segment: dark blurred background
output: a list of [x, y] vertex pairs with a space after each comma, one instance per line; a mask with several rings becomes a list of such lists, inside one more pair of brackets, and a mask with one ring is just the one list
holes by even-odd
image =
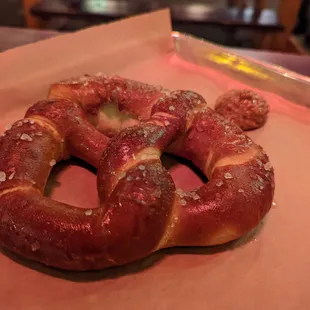
[[64, 31], [74, 31], [86, 27], [116, 20], [120, 18], [154, 10], [165, 7], [171, 7], [173, 29], [192, 34], [222, 45], [237, 47], [246, 47], [265, 50], [273, 50], [290, 53], [303, 54], [307, 53], [310, 42], [310, 29], [308, 22], [310, 16], [309, 1], [298, 0], [185, 0], [71, 0], [0, 0], [0, 26], [19, 27], [26, 27], [36, 29]]

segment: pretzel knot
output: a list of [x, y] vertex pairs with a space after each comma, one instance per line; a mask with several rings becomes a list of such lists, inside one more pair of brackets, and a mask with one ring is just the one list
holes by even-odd
[[[29, 108], [24, 119], [16, 122], [5, 132], [0, 142], [0, 237], [1, 245], [28, 258], [59, 268], [75, 270], [88, 270], [126, 264], [144, 257], [161, 248], [176, 246], [204, 246], [221, 244], [236, 239], [254, 228], [270, 209], [274, 193], [274, 172], [266, 154], [261, 147], [257, 145], [236, 126], [227, 121], [207, 107], [204, 99], [192, 91], [171, 91], [118, 77], [109, 77], [98, 75], [79, 78], [51, 85], [48, 99], [38, 102]], [[87, 210], [55, 201], [43, 196], [44, 188], [53, 165], [71, 156], [79, 157], [98, 169], [97, 182], [101, 207]], [[161, 164], [160, 157], [164, 151], [189, 159], [208, 177], [208, 182], [194, 191], [186, 192], [176, 188], [170, 174]]]

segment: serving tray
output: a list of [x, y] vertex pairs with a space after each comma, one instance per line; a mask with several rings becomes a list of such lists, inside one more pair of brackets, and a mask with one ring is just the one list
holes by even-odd
[[[50, 83], [66, 78], [99, 71], [109, 74], [115, 74], [153, 84], [159, 84], [172, 89], [189, 89], [197, 92], [205, 97], [210, 107], [214, 106], [215, 99], [226, 90], [233, 88], [250, 88], [262, 94], [269, 102], [271, 109], [267, 123], [263, 128], [247, 133], [259, 144], [265, 148], [275, 169], [276, 183], [275, 202], [273, 208], [259, 226], [250, 234], [230, 244], [216, 247], [194, 248], [176, 248], [161, 251], [131, 265], [94, 272], [75, 273], [58, 270], [29, 261], [2, 249], [0, 255], [0, 309], [15, 309], [113, 309], [186, 309], [231, 310], [310, 309], [309, 279], [310, 269], [309, 259], [310, 255], [310, 196], [309, 192], [310, 176], [310, 119], [309, 100], [310, 88], [309, 79], [279, 67], [238, 56], [223, 48], [187, 35], [171, 31], [169, 10], [163, 10], [61, 36], [19, 48], [0, 54], [0, 116], [0, 128], [20, 118], [31, 104], [45, 97]], [[78, 160], [71, 160], [57, 165], [53, 171], [45, 194], [55, 199], [84, 208], [98, 207], [98, 200], [96, 190], [96, 171]], [[202, 182], [198, 175], [186, 165], [170, 161], [169, 168], [178, 188], [188, 189], [199, 186]]]

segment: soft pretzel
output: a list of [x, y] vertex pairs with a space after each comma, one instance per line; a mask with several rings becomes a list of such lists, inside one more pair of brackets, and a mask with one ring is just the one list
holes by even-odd
[[[0, 142], [0, 239], [1, 245], [26, 257], [54, 267], [73, 270], [91, 270], [126, 264], [144, 257], [159, 249], [174, 246], [205, 246], [221, 244], [238, 238], [255, 227], [271, 208], [274, 191], [274, 172], [267, 156], [261, 147], [257, 145], [237, 127], [211, 110], [201, 96], [191, 91], [171, 91], [118, 77], [109, 77], [98, 75], [79, 78], [51, 85], [48, 99], [38, 102], [29, 108], [24, 119], [15, 122], [3, 135]], [[43, 196], [45, 186], [52, 167], [59, 161], [75, 155], [98, 168], [98, 191], [101, 203], [101, 208], [87, 210], [57, 202]], [[164, 150], [190, 160], [204, 172], [209, 181], [197, 190], [186, 192], [176, 188], [171, 177], [161, 164], [160, 157]], [[112, 104], [117, 104], [120, 113]]]

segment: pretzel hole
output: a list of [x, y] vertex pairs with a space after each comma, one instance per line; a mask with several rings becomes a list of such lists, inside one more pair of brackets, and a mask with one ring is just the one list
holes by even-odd
[[208, 182], [207, 178], [204, 174], [199, 168], [192, 164], [192, 162], [181, 157], [175, 155], [164, 153], [161, 158], [162, 163], [165, 168], [168, 169], [175, 183], [176, 188], [179, 188], [185, 191], [190, 191], [200, 187], [204, 184]]
[[[80, 159], [72, 157], [68, 160], [57, 163], [53, 168], [48, 179], [45, 189], [44, 195], [58, 201], [80, 208], [90, 209], [99, 207], [100, 205], [97, 190], [97, 181], [96, 174], [97, 170], [93, 167]], [[161, 158], [163, 166], [168, 169], [175, 183], [176, 187], [186, 191], [192, 190], [202, 185], [208, 181], [207, 179], [201, 171], [189, 161], [177, 156], [165, 153], [164, 153]]]
[[48, 179], [44, 195], [57, 201], [72, 205], [76, 207], [88, 209], [99, 207], [99, 201], [97, 189], [96, 169], [82, 160], [73, 157], [68, 160], [57, 163], [53, 168]]
[[120, 111], [117, 104], [112, 103], [110, 104], [102, 105], [99, 110], [97, 121], [96, 120], [97, 125], [97, 129], [108, 136], [111, 136], [125, 128], [138, 124], [139, 122], [136, 117], [124, 111]]

